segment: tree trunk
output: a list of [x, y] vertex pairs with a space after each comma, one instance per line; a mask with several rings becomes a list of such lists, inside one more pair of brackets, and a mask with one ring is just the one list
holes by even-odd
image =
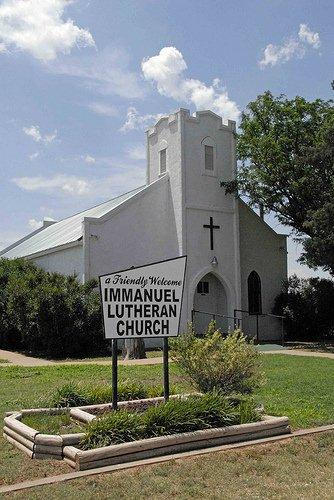
[[122, 350], [122, 352], [123, 360], [136, 359], [145, 359], [146, 357], [145, 346], [144, 340], [140, 338], [135, 338], [137, 339], [128, 339], [124, 340], [124, 344]]

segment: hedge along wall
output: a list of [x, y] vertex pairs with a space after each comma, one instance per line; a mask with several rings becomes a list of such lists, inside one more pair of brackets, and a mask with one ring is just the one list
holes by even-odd
[[48, 357], [57, 358], [85, 355], [105, 351], [108, 347], [103, 335], [99, 295], [96, 291], [97, 282], [93, 280], [84, 285], [79, 283], [75, 276], [64, 276], [57, 273], [50, 273], [38, 268], [34, 264], [23, 259], [0, 259], [0, 347], [27, 351]]

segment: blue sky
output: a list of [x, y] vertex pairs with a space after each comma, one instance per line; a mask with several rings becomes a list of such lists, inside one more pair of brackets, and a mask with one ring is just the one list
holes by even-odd
[[[301, 95], [308, 99], [333, 97], [329, 82], [333, 79], [334, 5], [333, 0], [243, 0], [90, 0], [1, 0], [0, 5], [0, 96], [1, 200], [0, 249], [38, 226], [44, 217], [59, 219], [143, 184], [145, 179], [144, 130], [159, 116], [183, 106], [192, 110], [210, 108], [228, 118], [236, 119], [249, 101], [269, 88], [274, 94]], [[305, 276], [312, 274], [307, 268], [295, 263], [300, 251], [291, 238], [289, 244], [289, 270]], [[270, 217], [271, 225], [286, 232]]]

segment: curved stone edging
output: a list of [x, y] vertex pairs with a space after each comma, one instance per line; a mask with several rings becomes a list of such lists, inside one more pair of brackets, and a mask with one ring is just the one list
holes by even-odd
[[39, 413], [38, 409], [32, 410], [23, 410], [20, 412], [13, 412], [9, 415], [5, 416], [4, 420], [3, 437], [17, 448], [25, 453], [32, 459], [44, 459], [63, 460], [63, 450], [65, 446], [73, 445], [77, 445], [84, 436], [84, 433], [78, 433], [63, 435], [43, 434], [20, 421], [24, 414], [53, 414], [53, 409], [49, 409], [49, 413], [42, 409]]
[[[83, 470], [128, 462], [197, 449], [281, 435], [291, 433], [288, 417], [280, 417], [264, 416], [260, 422], [256, 422], [213, 429], [209, 429], [146, 439], [84, 451], [76, 447], [84, 436], [84, 433], [60, 434], [45, 434], [38, 431], [21, 422], [22, 415], [41, 414], [69, 414], [73, 420], [83, 423], [88, 423], [96, 418], [99, 414], [112, 410], [110, 402], [105, 404], [91, 405], [72, 408], [52, 408], [28, 409], [17, 412], [7, 412], [4, 421], [3, 437], [33, 459], [51, 459], [64, 460], [76, 470]], [[124, 401], [119, 403], [119, 407], [143, 407], [161, 403], [164, 398], [158, 397], [139, 400]], [[172, 397], [187, 397], [188, 395], [175, 395]]]
[[[23, 409], [19, 411], [10, 411], [5, 413], [3, 433], [3, 437], [13, 445], [25, 453], [31, 458], [36, 459], [56, 459], [60, 460], [64, 458], [63, 450], [65, 446], [74, 446], [79, 444], [80, 440], [84, 437], [84, 433], [77, 433], [58, 435], [41, 433], [37, 430], [21, 422], [22, 417], [26, 415], [36, 415], [40, 414], [49, 415], [69, 414], [73, 420], [83, 423], [88, 423], [98, 415], [106, 411], [112, 411], [112, 403], [102, 403], [104, 404], [89, 405], [77, 407], [59, 408], [41, 408]], [[162, 397], [125, 401], [121, 401], [117, 404], [120, 408], [144, 406], [148, 406], [161, 403], [165, 398]], [[174, 395], [170, 397], [186, 397], [189, 395]]]
[[128, 462], [181, 452], [221, 445], [275, 436], [291, 433], [288, 417], [279, 417], [265, 416], [262, 421], [213, 429], [202, 430], [147, 439], [115, 445], [84, 451], [72, 446], [64, 447], [63, 453], [67, 463], [77, 470], [83, 470]]

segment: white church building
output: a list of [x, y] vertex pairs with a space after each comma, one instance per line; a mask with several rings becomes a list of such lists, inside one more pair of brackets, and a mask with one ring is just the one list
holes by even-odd
[[101, 275], [183, 255], [188, 255], [181, 328], [185, 329], [187, 321], [192, 320], [200, 332], [214, 315], [218, 325], [224, 328], [233, 326], [233, 317], [242, 318], [242, 327], [248, 335], [256, 336], [257, 321], [259, 340], [275, 340], [281, 336], [281, 321], [263, 314], [272, 312], [275, 298], [281, 291], [282, 283], [287, 277], [286, 235], [278, 234], [238, 197], [225, 193], [219, 182], [234, 179], [236, 172], [235, 122], [222, 123], [221, 117], [210, 111], [199, 111], [192, 117], [188, 110], [182, 109], [161, 119], [147, 133], [147, 174], [146, 185], [94, 207], [57, 222], [45, 221], [42, 227], [2, 251], [0, 256], [8, 258], [25, 257], [44, 269], [70, 275], [75, 273], [82, 282]]

